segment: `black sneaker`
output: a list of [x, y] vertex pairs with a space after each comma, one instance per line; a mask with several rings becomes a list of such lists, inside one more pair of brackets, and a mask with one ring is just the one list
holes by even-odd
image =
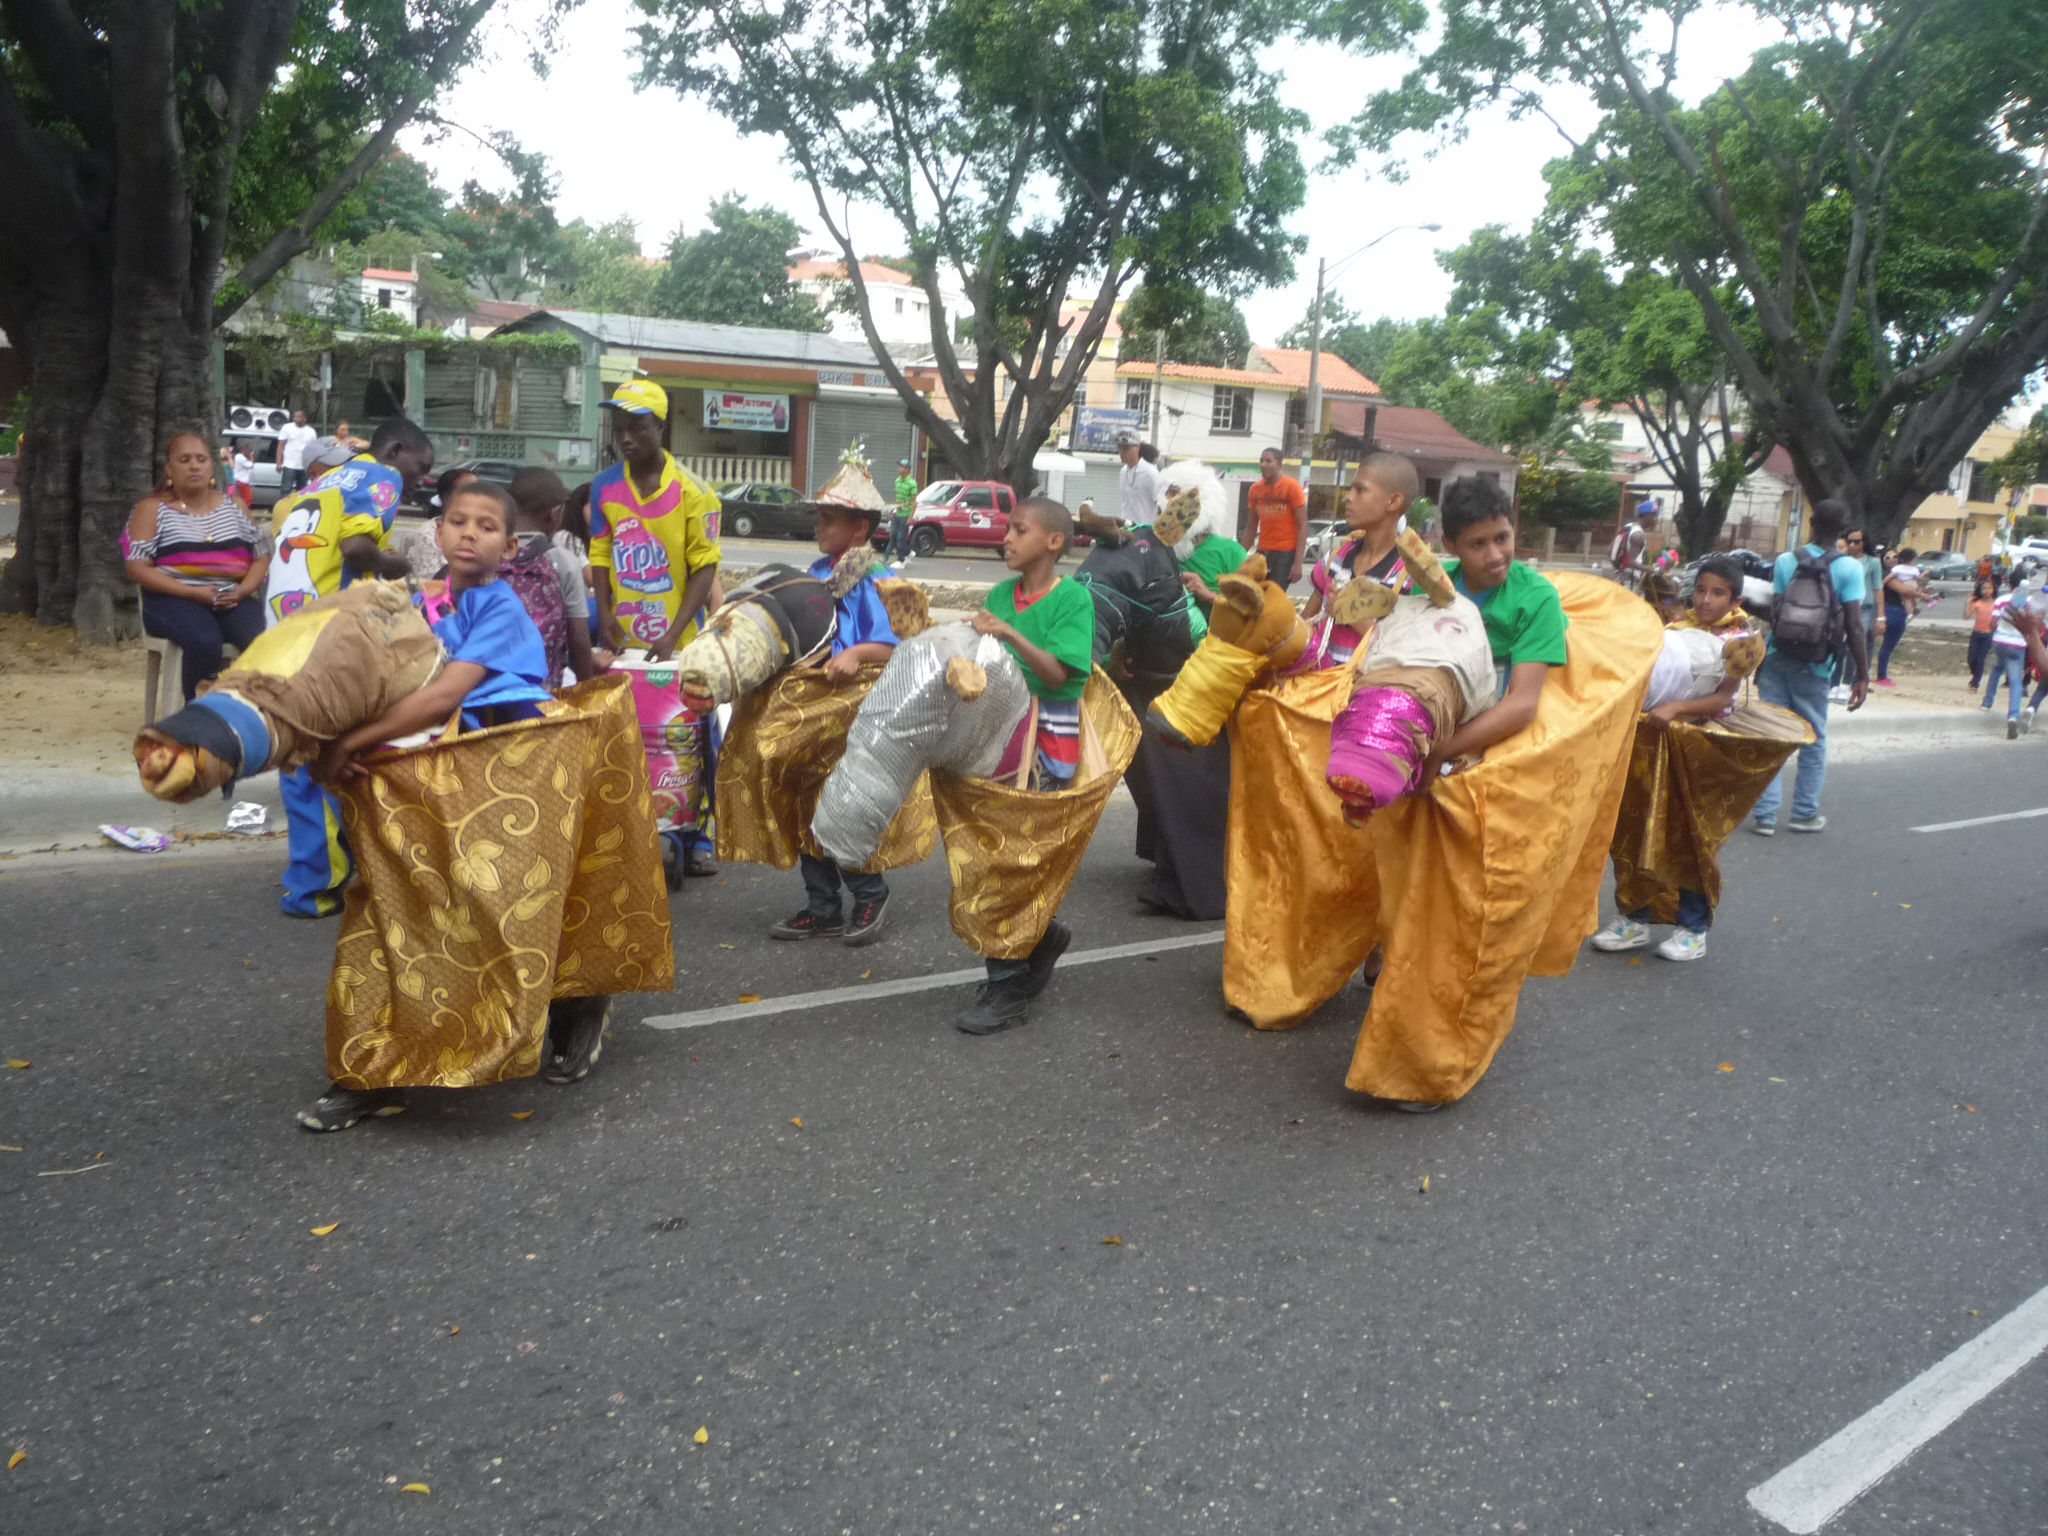
[[839, 910], [821, 913], [806, 908], [793, 916], [772, 924], [769, 931], [771, 937], [780, 940], [796, 940], [840, 935], [845, 927]]
[[1054, 917], [1028, 958], [1029, 969], [1022, 981], [1024, 996], [1028, 999], [1041, 993], [1049, 982], [1055, 965], [1071, 944], [1073, 932], [1064, 924]]
[[560, 1017], [561, 1028], [557, 1030], [554, 1017], [550, 1022], [550, 1040], [555, 1046], [555, 1053], [541, 1074], [546, 1082], [556, 1085], [569, 1085], [585, 1078], [599, 1058], [611, 1016], [611, 999], [605, 996], [562, 999], [557, 1001], [550, 1012]]
[[977, 989], [974, 1004], [955, 1019], [955, 1027], [962, 1032], [978, 1036], [990, 1035], [1022, 1024], [1027, 1019], [1030, 995], [1025, 989], [1029, 985], [1027, 976], [1000, 982], [984, 982]]
[[330, 1084], [329, 1089], [309, 1107], [300, 1111], [296, 1117], [299, 1125], [311, 1131], [329, 1132], [347, 1129], [366, 1116], [389, 1116], [402, 1113], [406, 1106], [398, 1099], [396, 1090], [358, 1090]]
[[854, 900], [849, 917], [844, 925], [842, 943], [849, 947], [862, 947], [875, 941], [881, 934], [885, 926], [888, 898], [886, 893], [879, 898]]

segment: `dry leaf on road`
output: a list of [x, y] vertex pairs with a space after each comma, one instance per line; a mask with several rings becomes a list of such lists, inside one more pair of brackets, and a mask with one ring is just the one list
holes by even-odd
[[319, 1226], [315, 1226], [309, 1229], [312, 1235], [323, 1236], [329, 1235], [338, 1228], [339, 1222]]
[[692, 1437], [694, 1442], [699, 1445], [707, 1444], [709, 1438], [708, 1427], [700, 1427]]

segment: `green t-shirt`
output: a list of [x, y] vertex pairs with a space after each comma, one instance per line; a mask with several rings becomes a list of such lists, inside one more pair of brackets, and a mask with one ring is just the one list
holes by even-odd
[[[1248, 556], [1244, 546], [1236, 541], [1219, 535], [1212, 535], [1201, 542], [1180, 566], [1182, 571], [1195, 573], [1214, 591], [1221, 576], [1236, 571]], [[1204, 602], [1198, 604], [1206, 614], [1210, 605]]]
[[1048, 590], [1020, 610], [1015, 599], [1020, 578], [1013, 577], [991, 589], [986, 604], [987, 610], [1014, 626], [1024, 638], [1053, 655], [1070, 671], [1066, 683], [1050, 688], [1019, 658], [1029, 690], [1041, 699], [1068, 700], [1081, 698], [1092, 670], [1095, 627], [1093, 598], [1079, 582], [1059, 577]]
[[898, 509], [907, 514], [913, 508], [918, 488], [914, 477], [906, 473], [898, 476], [895, 483], [894, 491]]
[[1511, 562], [1501, 585], [1476, 595], [1468, 590], [1460, 577], [1461, 561], [1452, 560], [1444, 562], [1459, 591], [1473, 600], [1480, 609], [1495, 663], [1510, 667], [1525, 662], [1541, 662], [1560, 667], [1567, 662], [1566, 633], [1568, 623], [1557, 589], [1546, 577], [1519, 561]]

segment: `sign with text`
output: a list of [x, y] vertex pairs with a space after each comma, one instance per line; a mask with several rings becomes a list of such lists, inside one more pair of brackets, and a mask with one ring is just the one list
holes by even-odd
[[788, 395], [762, 395], [707, 389], [703, 393], [703, 425], [708, 429], [784, 433], [788, 432], [790, 416]]
[[1112, 452], [1116, 451], [1118, 434], [1126, 431], [1142, 435], [1145, 426], [1142, 414], [1136, 410], [1082, 405], [1076, 409], [1071, 444], [1073, 451]]

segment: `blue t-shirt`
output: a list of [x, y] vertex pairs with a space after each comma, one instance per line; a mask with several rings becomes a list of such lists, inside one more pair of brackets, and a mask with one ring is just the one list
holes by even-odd
[[[464, 722], [473, 727], [483, 723], [480, 712], [502, 706], [527, 704], [549, 698], [544, 641], [518, 596], [506, 582], [494, 581], [464, 590], [452, 606], [429, 607], [430, 624], [447, 651], [449, 661], [471, 662], [487, 669], [484, 678], [464, 697]], [[508, 710], [509, 718], [520, 718], [531, 710]]]
[[[898, 641], [874, 577], [870, 573], [835, 601], [837, 623], [830, 653], [836, 656], [852, 646], [871, 642], [895, 645]], [[836, 560], [825, 555], [808, 567], [808, 575], [825, 581], [830, 575]]]
[[[1861, 559], [1839, 553], [1831, 559], [1828, 568], [1837, 598], [1846, 611], [1866, 601], [1865, 577]], [[1790, 577], [1797, 565], [1796, 553], [1790, 550], [1778, 554], [1773, 569], [1773, 594], [1782, 594], [1787, 588]], [[1807, 664], [1815, 676], [1832, 679], [1836, 663], [1831, 659]], [[1823, 554], [1821, 547], [1810, 543], [1803, 547], [1817, 556]], [[1776, 653], [1775, 638], [1769, 642], [1769, 651]]]

